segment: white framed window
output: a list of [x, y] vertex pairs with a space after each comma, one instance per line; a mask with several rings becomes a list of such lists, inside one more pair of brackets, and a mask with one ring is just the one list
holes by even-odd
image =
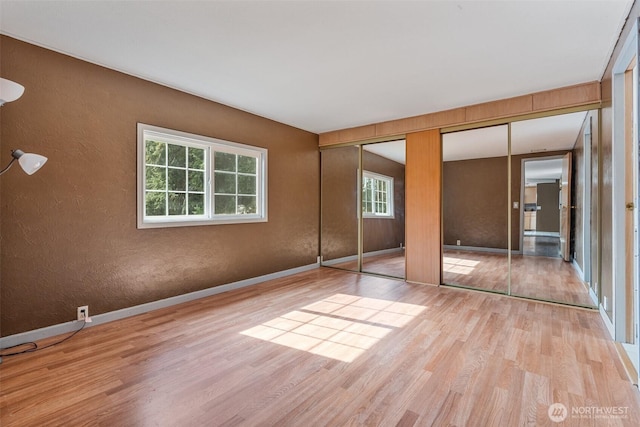
[[365, 218], [379, 217], [386, 218], [394, 218], [393, 197], [394, 181], [393, 177], [383, 175], [367, 171], [363, 171], [362, 199], [363, 207], [362, 211]]
[[149, 228], [267, 221], [267, 153], [266, 149], [138, 123], [138, 228]]

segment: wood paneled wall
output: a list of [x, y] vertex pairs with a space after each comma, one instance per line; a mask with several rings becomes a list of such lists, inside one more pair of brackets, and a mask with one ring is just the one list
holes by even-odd
[[407, 134], [406, 139], [406, 274], [406, 280], [410, 282], [439, 285], [441, 281], [441, 238], [442, 234], [441, 229], [442, 149], [439, 129]]
[[582, 84], [506, 99], [412, 117], [329, 132], [320, 134], [319, 145], [324, 146], [388, 137], [426, 130], [506, 118], [567, 108], [590, 105], [601, 101], [601, 90], [599, 81]]

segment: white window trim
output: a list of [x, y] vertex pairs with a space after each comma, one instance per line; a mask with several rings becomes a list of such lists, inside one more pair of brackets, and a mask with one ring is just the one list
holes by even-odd
[[[193, 226], [268, 222], [267, 211], [268, 200], [267, 193], [267, 159], [268, 153], [267, 149], [199, 135], [174, 130], [141, 123], [137, 123], [137, 229]], [[145, 218], [145, 135], [158, 135], [161, 140], [166, 142], [206, 149], [205, 162], [205, 202], [209, 205], [206, 210], [208, 213], [204, 215], [185, 215], [155, 218], [151, 217]], [[258, 158], [257, 167], [258, 185], [256, 189], [258, 214], [231, 215], [214, 215], [211, 201], [213, 197], [212, 179], [213, 169], [213, 155], [216, 147], [224, 152], [251, 156]]]
[[363, 183], [365, 178], [387, 181], [388, 183], [387, 200], [387, 204], [389, 212], [388, 214], [367, 213], [363, 211], [363, 218], [390, 219], [395, 219], [394, 200], [394, 178], [390, 176], [385, 175], [364, 170], [363, 173]]

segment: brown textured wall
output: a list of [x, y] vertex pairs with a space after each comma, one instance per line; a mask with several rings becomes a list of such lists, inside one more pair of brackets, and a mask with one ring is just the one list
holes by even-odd
[[[461, 239], [461, 246], [470, 246], [499, 249], [508, 249], [507, 213], [506, 208], [508, 203], [507, 186], [508, 165], [506, 157], [490, 158], [443, 162], [443, 245], [456, 245], [456, 240]], [[514, 155], [511, 160], [512, 178], [511, 189], [513, 201], [520, 201], [522, 160], [539, 157], [562, 155], [564, 151], [543, 152], [524, 155]], [[510, 209], [512, 222], [512, 250], [518, 251], [520, 239], [520, 209]]]
[[[17, 168], [2, 176], [1, 261], [2, 280], [1, 299], [1, 332], [4, 336], [75, 319], [76, 306], [89, 305], [90, 313], [97, 314], [315, 262], [318, 250], [319, 198], [319, 171], [318, 136], [285, 125], [3, 36], [1, 40], [2, 76], [19, 82], [27, 88], [22, 98], [1, 108], [2, 122], [1, 162], [8, 162], [12, 147], [46, 155], [50, 160], [41, 171], [29, 178]], [[138, 122], [269, 148], [268, 223], [264, 223], [137, 230], [136, 225], [136, 126]]]
[[444, 245], [456, 245], [456, 240], [460, 240], [462, 246], [468, 246], [503, 249], [507, 249], [507, 185], [508, 181], [506, 157], [490, 158], [443, 162], [443, 221]]
[[359, 150], [358, 146], [322, 150], [322, 229], [321, 240], [323, 261], [327, 261], [349, 256], [356, 256], [358, 251], [357, 182], [358, 178]]
[[394, 177], [394, 219], [363, 218], [363, 252], [365, 253], [379, 250], [398, 248], [404, 243], [405, 235], [405, 167], [401, 164], [369, 152], [363, 151], [363, 170]]
[[[520, 195], [522, 187], [521, 179], [522, 175], [522, 159], [525, 158], [536, 157], [528, 155], [526, 156], [520, 155], [512, 155], [511, 166], [512, 180], [511, 184], [512, 202], [516, 202], [520, 203]], [[510, 208], [512, 227], [511, 239], [512, 241], [512, 251], [520, 251], [520, 216], [524, 207], [519, 205], [519, 209]]]

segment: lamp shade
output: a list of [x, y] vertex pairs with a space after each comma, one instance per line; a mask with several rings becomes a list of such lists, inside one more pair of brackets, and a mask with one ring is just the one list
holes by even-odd
[[0, 106], [4, 105], [4, 103], [13, 101], [21, 97], [24, 92], [25, 88], [21, 85], [12, 81], [0, 77]]
[[12, 155], [16, 160], [17, 158], [21, 167], [28, 175], [32, 175], [37, 171], [45, 164], [48, 159], [42, 155], [31, 153], [25, 153], [20, 150], [13, 150]]

